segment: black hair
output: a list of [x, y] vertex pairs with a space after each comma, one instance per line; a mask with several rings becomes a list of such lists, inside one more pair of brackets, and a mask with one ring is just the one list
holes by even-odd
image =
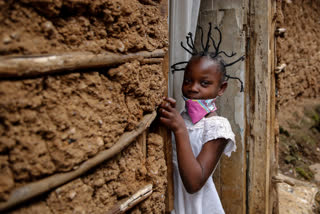
[[[192, 34], [190, 31], [186, 37], [187, 41], [186, 42], [187, 46], [186, 48], [181, 40], [181, 47], [184, 49], [194, 57], [199, 56], [201, 57], [206, 56], [210, 59], [218, 63], [219, 67], [219, 71], [223, 73], [222, 81], [230, 79], [236, 79], [241, 83], [241, 87], [240, 92], [243, 92], [243, 83], [240, 78], [231, 76], [226, 73], [226, 67], [230, 66], [236, 63], [245, 59], [244, 55], [239, 58], [236, 60], [230, 63], [226, 64], [221, 55], [225, 55], [225, 56], [230, 58], [236, 55], [236, 54], [237, 53], [233, 52], [229, 55], [224, 51], [220, 51], [219, 49], [221, 44], [222, 38], [222, 34], [218, 27], [215, 27], [219, 34], [219, 40], [217, 44], [216, 43], [211, 34], [212, 32], [212, 26], [210, 22], [209, 25], [209, 30], [207, 36], [207, 40], [205, 44], [204, 45], [203, 39], [203, 35], [204, 35], [202, 27], [198, 26], [199, 29], [201, 34], [201, 44], [202, 50], [199, 51], [195, 48], [193, 39], [192, 38]], [[186, 67], [178, 67], [185, 64], [188, 64], [192, 58], [188, 61], [183, 61], [176, 63], [171, 66], [172, 72], [185, 70]], [[209, 50], [210, 46], [210, 41], [211, 41], [214, 48], [214, 51], [210, 52]]]

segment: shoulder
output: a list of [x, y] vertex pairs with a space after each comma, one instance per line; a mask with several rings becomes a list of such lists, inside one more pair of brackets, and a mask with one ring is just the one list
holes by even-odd
[[204, 118], [203, 130], [204, 140], [207, 141], [211, 139], [225, 138], [225, 139], [233, 141], [235, 140], [235, 136], [233, 132], [230, 124], [227, 118], [219, 116], [211, 116], [213, 117]]
[[208, 141], [216, 139], [220, 139], [222, 138], [227, 140], [227, 144], [225, 148], [223, 153], [229, 157], [230, 157], [231, 153], [236, 150], [235, 136], [233, 132], [230, 124], [227, 118], [226, 118], [219, 116], [211, 116], [213, 117], [205, 118], [204, 121], [204, 130], [203, 134], [204, 142], [208, 142]]

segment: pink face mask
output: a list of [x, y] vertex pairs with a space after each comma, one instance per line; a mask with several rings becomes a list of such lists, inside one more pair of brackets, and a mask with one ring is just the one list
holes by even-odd
[[186, 109], [193, 123], [194, 124], [201, 120], [204, 117], [209, 113], [217, 110], [215, 103], [216, 98], [212, 99], [190, 99], [183, 97], [183, 98], [185, 101]]

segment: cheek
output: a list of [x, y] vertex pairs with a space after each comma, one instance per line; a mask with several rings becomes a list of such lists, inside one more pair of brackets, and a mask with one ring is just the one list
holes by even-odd
[[183, 84], [181, 89], [182, 89], [183, 94], [187, 91], [187, 87]]
[[209, 87], [207, 91], [206, 89], [206, 94], [209, 96], [216, 96], [217, 94], [217, 89], [214, 87], [210, 87], [210, 89]]

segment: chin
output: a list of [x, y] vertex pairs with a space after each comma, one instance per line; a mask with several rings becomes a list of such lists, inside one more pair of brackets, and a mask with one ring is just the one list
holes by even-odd
[[197, 97], [191, 96], [185, 96], [186, 98], [191, 99], [207, 99], [205, 98]]
[[193, 96], [183, 95], [185, 97], [189, 99], [200, 99]]

